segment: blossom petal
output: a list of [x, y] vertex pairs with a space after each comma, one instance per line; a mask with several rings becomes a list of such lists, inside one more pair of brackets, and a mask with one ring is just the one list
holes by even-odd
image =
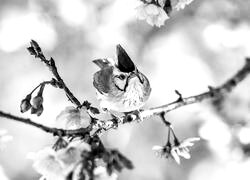
[[160, 9], [162, 8], [155, 6], [157, 5], [151, 4], [147, 5], [145, 8], [145, 12], [150, 15], [158, 15], [159, 13], [159, 9]]
[[56, 118], [56, 126], [60, 128], [69, 129], [85, 128], [86, 127], [90, 124], [90, 117], [86, 109], [87, 108], [84, 108], [78, 109], [72, 106], [67, 106]]
[[107, 169], [106, 168], [102, 166], [99, 166], [95, 168], [94, 171], [94, 179], [97, 180], [117, 180], [118, 177], [117, 174], [113, 173], [110, 175], [107, 173]]
[[178, 164], [180, 164], [180, 158], [178, 154], [177, 153], [175, 148], [174, 147], [171, 151], [171, 154], [174, 159], [177, 163]]
[[184, 149], [183, 149], [179, 151], [178, 155], [181, 156], [186, 159], [190, 159], [191, 157], [189, 153], [190, 152], [188, 152]]
[[182, 141], [180, 146], [183, 147], [189, 147], [193, 146], [195, 141], [199, 141], [201, 139], [197, 137], [192, 137], [194, 138], [188, 138]]
[[142, 20], [147, 18], [147, 13], [145, 11], [145, 5], [143, 4], [141, 5], [136, 8], [135, 8], [137, 12], [136, 13], [138, 19]]
[[152, 150], [155, 152], [156, 156], [161, 157], [164, 155], [164, 150], [163, 152], [164, 148], [165, 147], [159, 146], [153, 146]]

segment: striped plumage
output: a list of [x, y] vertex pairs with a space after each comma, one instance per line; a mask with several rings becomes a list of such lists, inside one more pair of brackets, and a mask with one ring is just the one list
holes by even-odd
[[138, 71], [134, 64], [125, 51], [120, 45], [117, 45], [117, 64], [107, 59], [102, 59], [94, 60], [93, 62], [98, 65], [101, 69], [94, 74], [94, 78], [93, 83], [94, 86], [97, 90], [97, 97], [100, 102], [100, 106], [106, 109], [121, 112], [128, 112], [140, 109], [144, 105], [148, 98], [150, 94], [151, 90], [149, 82], [145, 75]]

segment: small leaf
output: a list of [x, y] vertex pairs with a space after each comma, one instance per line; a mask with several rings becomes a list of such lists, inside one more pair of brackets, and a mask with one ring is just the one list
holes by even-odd
[[37, 54], [34, 48], [32, 47], [28, 47], [27, 49], [31, 55], [37, 56]]
[[100, 114], [100, 113], [99, 109], [94, 107], [90, 107], [90, 109], [88, 109], [92, 112], [90, 113], [96, 114]]
[[89, 109], [91, 105], [91, 103], [87, 101], [84, 101], [82, 104], [82, 106], [85, 106], [87, 108], [85, 109]]
[[56, 151], [60, 150], [61, 149], [66, 148], [68, 146], [68, 142], [61, 137], [59, 137], [57, 141], [55, 143], [52, 148]]
[[163, 8], [165, 12], [169, 15], [171, 13], [172, 9], [171, 1], [170, 0], [166, 0]]
[[134, 167], [132, 161], [131, 161], [126, 157], [120, 153], [118, 151], [118, 156], [120, 160], [127, 169], [133, 169]]
[[40, 54], [42, 52], [40, 47], [38, 43], [36, 41], [32, 40], [31, 41], [30, 43], [32, 47], [33, 47], [37, 54]]

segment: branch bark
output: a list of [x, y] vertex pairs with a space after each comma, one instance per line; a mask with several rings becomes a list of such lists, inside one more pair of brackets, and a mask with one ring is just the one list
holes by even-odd
[[12, 120], [24, 123], [41, 129], [42, 130], [48, 133], [50, 133], [56, 136], [61, 136], [61, 137], [65, 136], [69, 136], [80, 135], [82, 136], [88, 133], [92, 130], [92, 127], [90, 126], [86, 128], [81, 128], [74, 130], [70, 130], [54, 128], [46, 126], [43, 125], [35, 122], [28, 118], [24, 118], [13, 115], [9, 113], [4, 112], [0, 110], [0, 117], [1, 117]]
[[185, 98], [178, 99], [178, 100], [168, 104], [156, 107], [151, 108], [147, 110], [142, 111], [141, 113], [141, 117], [144, 118], [155, 115], [159, 115], [163, 112], [167, 113], [171, 111], [181, 107], [187, 105], [203, 101], [203, 100], [210, 99], [218, 98], [230, 92], [243, 80], [249, 75], [250, 71], [250, 58], [246, 58], [244, 66], [233, 76], [230, 79], [220, 86], [216, 88], [209, 87], [209, 91], [203, 93], [198, 95]]

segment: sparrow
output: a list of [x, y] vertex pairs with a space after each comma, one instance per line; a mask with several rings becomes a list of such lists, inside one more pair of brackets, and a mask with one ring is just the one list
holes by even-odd
[[93, 84], [96, 89], [97, 98], [100, 102], [100, 107], [105, 110], [110, 110], [118, 112], [124, 112], [124, 113], [133, 111], [138, 110], [143, 106], [148, 99], [151, 93], [151, 89], [149, 81], [145, 75], [140, 72], [124, 49], [123, 49], [121, 45], [116, 45], [116, 52], [117, 56], [116, 61], [109, 58], [97, 59], [92, 61], [101, 69], [95, 73], [93, 79]]

